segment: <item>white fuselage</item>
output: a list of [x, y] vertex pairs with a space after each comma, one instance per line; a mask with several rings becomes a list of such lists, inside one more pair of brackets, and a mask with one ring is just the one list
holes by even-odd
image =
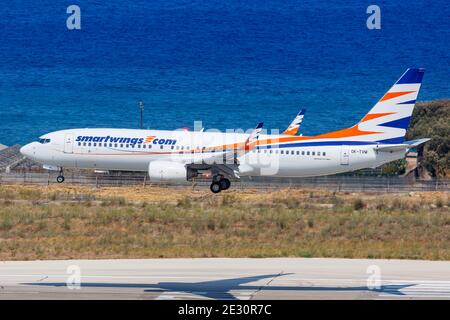
[[[33, 142], [22, 148], [21, 153], [47, 166], [70, 168], [89, 168], [101, 170], [147, 171], [151, 161], [165, 161], [188, 164], [201, 161], [205, 157], [214, 152], [219, 152], [217, 147], [234, 145], [243, 143], [249, 134], [241, 133], [202, 132], [120, 129], [72, 129], [50, 133], [41, 137], [41, 142]], [[346, 141], [342, 139], [315, 139], [299, 137], [288, 137], [284, 135], [268, 135], [260, 134], [257, 147], [238, 157], [239, 175], [291, 177], [303, 177], [333, 174], [377, 166], [404, 157], [405, 150], [390, 152], [377, 152], [373, 142], [355, 141]]]

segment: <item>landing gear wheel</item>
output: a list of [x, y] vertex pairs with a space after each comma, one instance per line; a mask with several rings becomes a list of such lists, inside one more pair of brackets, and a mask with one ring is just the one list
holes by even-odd
[[220, 179], [220, 184], [221, 190], [226, 190], [230, 188], [231, 184], [230, 180], [225, 178], [221, 180]]
[[210, 186], [210, 190], [214, 193], [219, 193], [222, 189], [221, 190], [221, 186], [220, 182], [212, 182], [212, 184]]
[[61, 175], [56, 178], [58, 179], [56, 179], [58, 183], [63, 183], [65, 179], [64, 176]]

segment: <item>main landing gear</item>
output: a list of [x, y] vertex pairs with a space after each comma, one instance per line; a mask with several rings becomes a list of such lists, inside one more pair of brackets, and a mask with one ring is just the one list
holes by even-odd
[[210, 190], [214, 193], [218, 193], [222, 191], [222, 190], [226, 190], [230, 188], [231, 184], [230, 180], [226, 178], [222, 175], [218, 175], [213, 177], [213, 181], [211, 185], [210, 186]]
[[63, 175], [63, 170], [61, 167], [59, 174], [59, 175], [56, 179], [57, 182], [59, 183], [63, 183], [65, 179]]

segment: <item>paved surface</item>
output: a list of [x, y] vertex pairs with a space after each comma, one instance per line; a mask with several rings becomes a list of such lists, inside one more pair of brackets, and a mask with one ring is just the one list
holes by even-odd
[[[280, 259], [158, 259], [136, 260], [81, 260], [13, 262], [0, 262], [0, 299], [207, 299], [400, 299], [450, 299], [450, 262], [392, 260], [322, 259], [282, 258]], [[81, 276], [81, 286], [76, 290], [78, 270]]]

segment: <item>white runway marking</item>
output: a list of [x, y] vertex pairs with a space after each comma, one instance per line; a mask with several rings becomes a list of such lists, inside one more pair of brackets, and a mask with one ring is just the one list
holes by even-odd
[[[424, 281], [420, 281], [420, 283], [414, 282], [408, 282], [410, 283], [402, 282], [398, 282], [395, 284], [411, 285], [399, 290], [404, 297], [429, 298], [450, 298], [450, 281], [429, 281], [431, 282]], [[395, 293], [391, 293], [388, 291], [382, 291], [384, 292], [379, 296], [384, 297], [391, 297], [396, 295]], [[392, 285], [396, 283], [388, 283]]]

